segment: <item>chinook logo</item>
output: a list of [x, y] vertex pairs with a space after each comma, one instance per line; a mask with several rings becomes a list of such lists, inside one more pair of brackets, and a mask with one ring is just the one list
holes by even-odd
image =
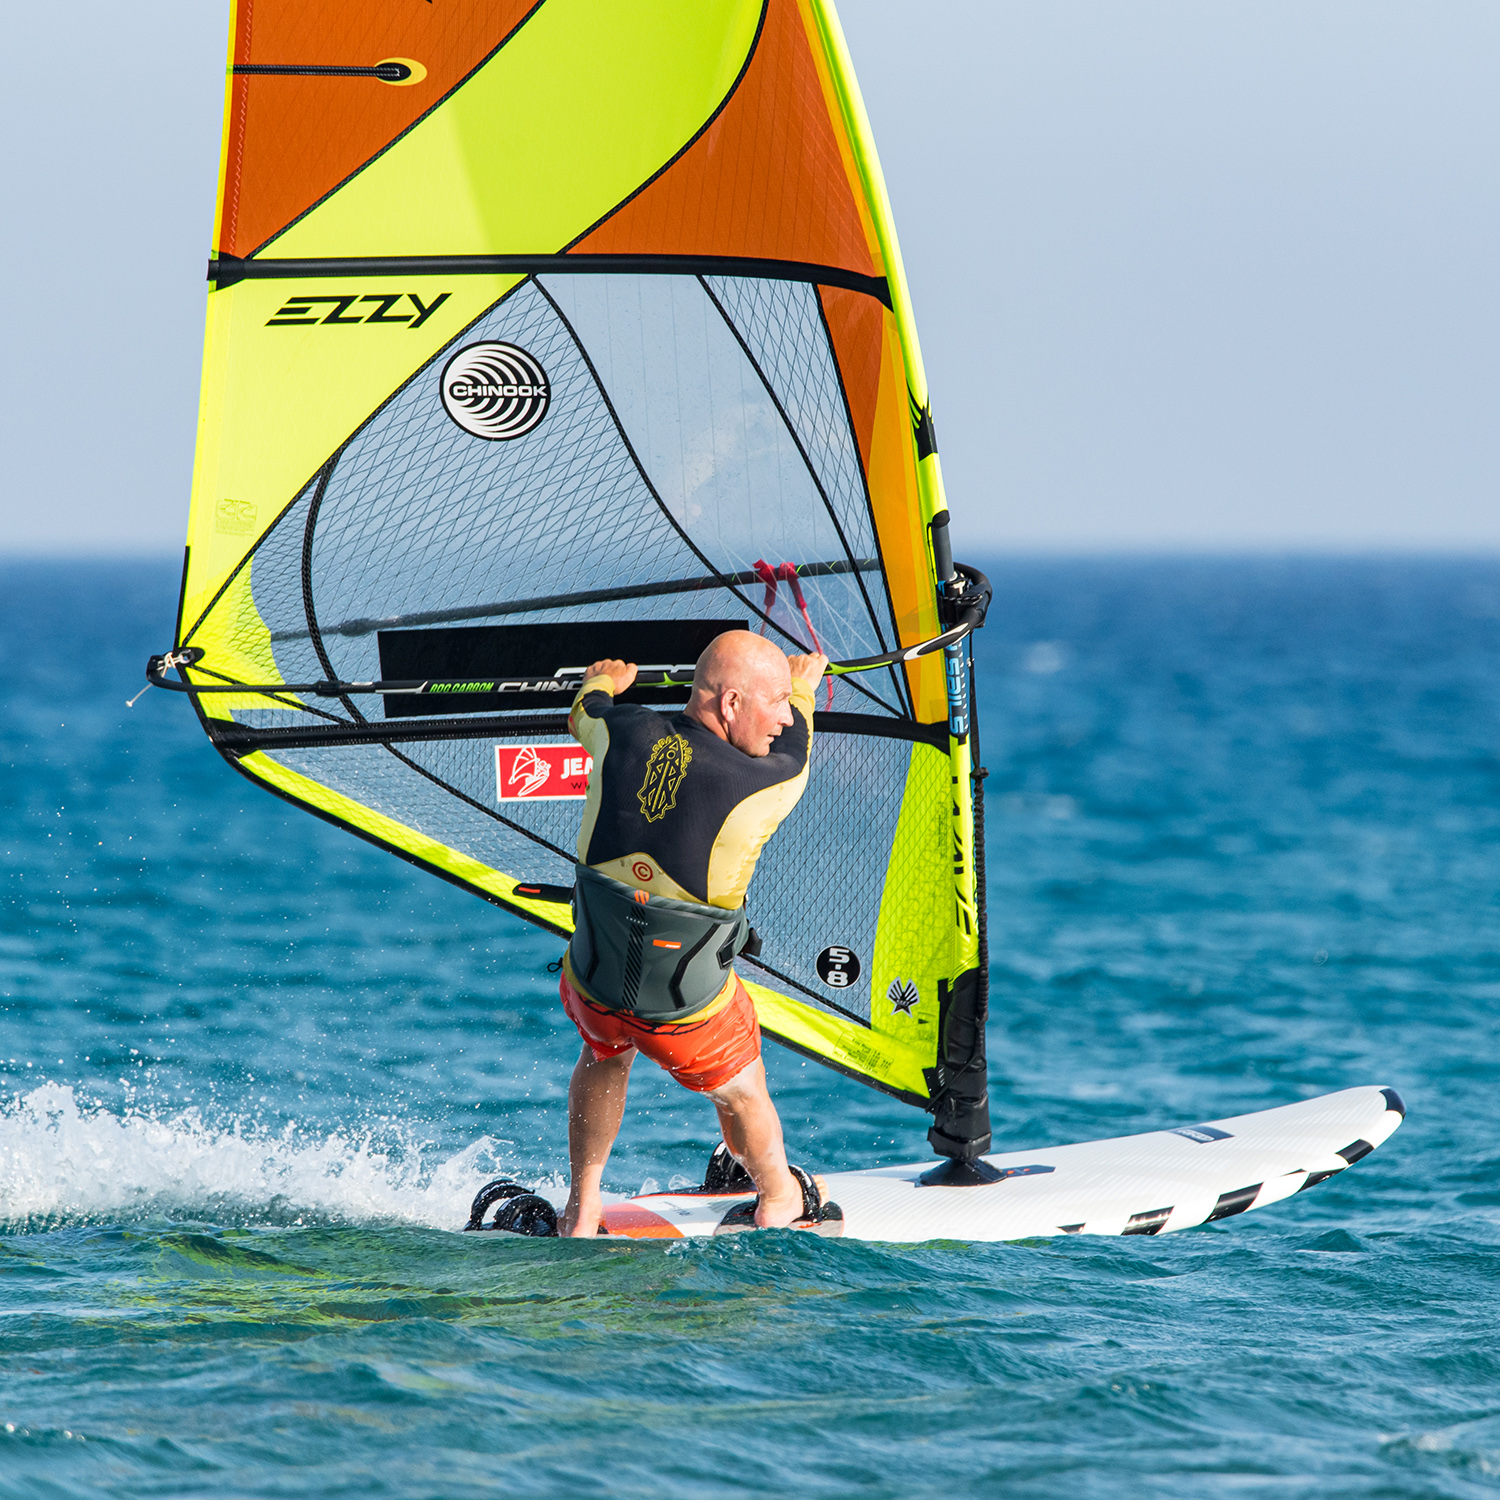
[[542, 367], [527, 351], [508, 343], [488, 341], [464, 347], [449, 360], [442, 373], [440, 385], [441, 400], [449, 418], [469, 434], [486, 440], [505, 441], [518, 438], [535, 429], [546, 415], [550, 399], [548, 377]]

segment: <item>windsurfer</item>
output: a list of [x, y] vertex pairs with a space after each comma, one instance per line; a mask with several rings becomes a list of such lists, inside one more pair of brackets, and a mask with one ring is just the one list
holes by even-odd
[[575, 935], [563, 960], [562, 1001], [584, 1042], [569, 1088], [570, 1193], [560, 1232], [593, 1236], [602, 1220], [601, 1176], [622, 1121], [630, 1066], [643, 1051], [686, 1087], [713, 1100], [727, 1147], [751, 1175], [759, 1194], [754, 1221], [760, 1228], [790, 1225], [804, 1214], [804, 1190], [787, 1163], [779, 1118], [768, 1093], [754, 1004], [730, 964], [750, 936], [743, 901], [760, 852], [806, 787], [815, 691], [828, 663], [822, 654], [787, 656], [761, 636], [739, 629], [718, 636], [699, 658], [686, 711], [670, 716], [614, 701], [635, 682], [636, 665], [613, 659], [594, 662], [573, 703], [570, 730], [594, 758], [580, 836]]

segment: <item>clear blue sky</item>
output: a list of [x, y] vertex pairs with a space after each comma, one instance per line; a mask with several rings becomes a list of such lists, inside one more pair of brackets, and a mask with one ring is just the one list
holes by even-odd
[[[841, 9], [885, 164], [920, 323], [955, 523], [968, 550], [1500, 548], [1500, 5], [1491, 0], [845, 0]], [[227, 3], [165, 0], [145, 8], [83, 0], [13, 12], [2, 110], [7, 306], [0, 550], [174, 551], [184, 531], [221, 108]]]

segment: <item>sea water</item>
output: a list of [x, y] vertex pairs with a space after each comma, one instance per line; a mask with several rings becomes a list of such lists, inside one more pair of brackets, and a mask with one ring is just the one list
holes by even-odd
[[[578, 1043], [555, 1003], [554, 940], [253, 788], [214, 754], [184, 699], [153, 690], [129, 710], [146, 654], [171, 644], [173, 563], [5, 564], [0, 596], [0, 1498], [114, 1497], [535, 1496], [1480, 1496], [1500, 1492], [1500, 756], [1500, 561], [1158, 559], [994, 562], [996, 602], [977, 649], [988, 815], [991, 1094], [998, 1148], [1096, 1139], [1273, 1106], [1355, 1084], [1394, 1085], [1410, 1119], [1373, 1158], [1291, 1202], [1178, 1235], [895, 1247], [775, 1233], [702, 1243], [575, 1244], [455, 1233], [475, 1186], [500, 1172], [555, 1186], [566, 1169], [564, 1087]], [[922, 1115], [772, 1046], [767, 1059], [794, 1158], [818, 1169], [923, 1157]], [[642, 1064], [606, 1185], [622, 1193], [695, 1181], [715, 1138], [712, 1111]]]

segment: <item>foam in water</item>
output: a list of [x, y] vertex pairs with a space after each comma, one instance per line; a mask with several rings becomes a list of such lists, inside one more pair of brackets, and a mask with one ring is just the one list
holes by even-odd
[[495, 1175], [516, 1175], [515, 1163], [504, 1160], [505, 1144], [486, 1134], [442, 1161], [429, 1162], [415, 1138], [384, 1143], [371, 1136], [336, 1132], [315, 1137], [290, 1124], [276, 1134], [236, 1120], [225, 1127], [211, 1126], [194, 1108], [168, 1115], [129, 1109], [119, 1114], [77, 1096], [68, 1085], [49, 1082], [0, 1104], [0, 1228], [15, 1230], [107, 1218], [116, 1222], [164, 1216], [275, 1223], [398, 1221], [437, 1228], [460, 1228], [475, 1191]]

